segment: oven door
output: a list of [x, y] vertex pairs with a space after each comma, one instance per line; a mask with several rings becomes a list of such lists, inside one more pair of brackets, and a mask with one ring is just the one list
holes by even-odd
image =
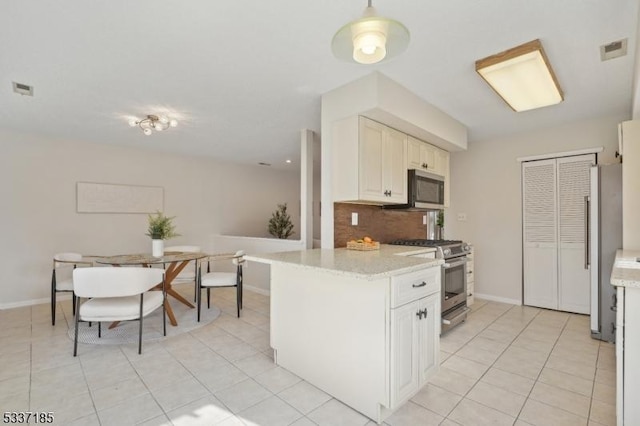
[[467, 285], [466, 281], [467, 275], [467, 257], [463, 256], [456, 258], [447, 260], [442, 267], [442, 293], [441, 297], [442, 301], [442, 313], [444, 314], [451, 309], [456, 307], [461, 304], [466, 302], [467, 292]]

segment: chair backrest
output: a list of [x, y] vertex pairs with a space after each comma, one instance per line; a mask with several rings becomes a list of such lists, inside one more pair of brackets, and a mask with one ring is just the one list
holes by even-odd
[[165, 252], [174, 252], [172, 251], [179, 252], [189, 252], [189, 253], [193, 252], [194, 253], [201, 252], [201, 248], [200, 246], [188, 245], [183, 245], [179, 246], [172, 246], [166, 247], [164, 248]]
[[63, 263], [58, 263], [61, 262], [72, 262], [76, 261], [78, 262], [82, 260], [82, 254], [71, 252], [62, 252], [64, 253], [59, 253], [55, 254], [53, 258], [54, 268], [59, 266]]
[[240, 250], [235, 253], [233, 258], [232, 260], [234, 265], [241, 265], [245, 263], [244, 255], [245, 255], [244, 251], [242, 250]]
[[164, 278], [164, 270], [156, 268], [122, 267], [116, 268], [78, 268], [73, 271], [74, 291], [77, 296], [97, 298], [104, 297], [118, 297], [136, 295], [144, 292], [159, 284], [161, 284]]

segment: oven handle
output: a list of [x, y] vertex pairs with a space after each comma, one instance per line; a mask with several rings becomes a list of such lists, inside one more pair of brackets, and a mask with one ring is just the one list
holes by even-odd
[[442, 265], [443, 269], [448, 269], [460, 266], [470, 261], [465, 257], [463, 260], [459, 260], [454, 262], [446, 262]]

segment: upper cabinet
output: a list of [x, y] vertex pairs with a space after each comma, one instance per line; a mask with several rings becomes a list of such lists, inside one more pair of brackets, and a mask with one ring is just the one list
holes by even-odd
[[438, 148], [426, 143], [411, 136], [408, 136], [408, 158], [407, 169], [417, 169], [426, 171], [436, 173], [436, 161]]
[[421, 170], [439, 175], [445, 177], [445, 207], [449, 207], [449, 164], [450, 154], [446, 151], [408, 135], [408, 150], [407, 169], [416, 169]]
[[411, 136], [408, 136], [408, 152], [407, 169], [417, 169], [444, 176], [448, 175], [449, 163], [449, 152], [446, 151], [422, 141]]
[[333, 165], [333, 201], [347, 201], [370, 202], [378, 204], [398, 204], [407, 202], [407, 135], [364, 117], [352, 117], [336, 122], [333, 127]]

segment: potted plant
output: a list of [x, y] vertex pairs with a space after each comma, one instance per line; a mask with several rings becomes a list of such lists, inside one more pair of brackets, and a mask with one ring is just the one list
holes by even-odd
[[287, 212], [287, 204], [286, 203], [282, 204], [278, 204], [278, 209], [272, 214], [272, 218], [269, 220], [268, 227], [269, 233], [274, 236], [281, 239], [286, 239], [294, 233], [293, 230], [294, 226], [291, 220], [290, 216]]
[[443, 210], [439, 210], [437, 214], [436, 227], [437, 225], [437, 234], [436, 239], [444, 239], [444, 212]]
[[149, 224], [148, 231], [146, 235], [152, 238], [152, 255], [155, 257], [162, 257], [164, 254], [164, 240], [172, 238], [180, 235], [175, 232], [175, 227], [172, 222], [175, 217], [170, 217], [164, 216], [162, 212], [157, 211], [155, 215], [148, 215], [148, 220]]

